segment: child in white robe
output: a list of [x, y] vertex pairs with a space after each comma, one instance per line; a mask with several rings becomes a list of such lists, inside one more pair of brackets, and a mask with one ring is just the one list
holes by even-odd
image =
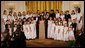
[[54, 33], [55, 29], [54, 31], [55, 25], [54, 20], [52, 23], [51, 31], [51, 35], [50, 33], [51, 38], [54, 38]]
[[5, 30], [5, 26], [7, 19], [7, 10], [4, 10], [2, 18], [2, 32], [6, 31]]
[[65, 18], [63, 18], [63, 24], [64, 26], [66, 22], [67, 24], [67, 22]]
[[16, 25], [15, 23], [13, 32], [15, 32], [17, 28], [17, 23]]
[[52, 22], [52, 18], [51, 16], [49, 21], [48, 19], [48, 33], [47, 34], [48, 38], [51, 38], [50, 34], [51, 36], [51, 32]]
[[74, 31], [73, 33], [74, 29], [72, 26], [73, 25], [70, 25], [69, 32], [69, 37], [68, 37], [70, 41], [75, 40]]
[[58, 35], [59, 31], [59, 27], [58, 22], [56, 22], [55, 29], [54, 36], [54, 40], [58, 40], [59, 38], [59, 33]]
[[12, 16], [12, 12], [9, 12], [8, 19], [8, 21], [9, 19], [12, 24], [12, 19], [13, 21]]
[[15, 11], [12, 18], [14, 22], [16, 19], [19, 19], [17, 17], [17, 13]]
[[73, 21], [73, 19], [77, 19], [77, 15], [76, 15], [74, 10], [72, 10], [71, 17], [72, 23]]
[[69, 28], [72, 23], [72, 21], [69, 17], [68, 22], [68, 26]]
[[56, 10], [56, 18], [59, 18], [60, 17], [59, 10]]
[[36, 37], [36, 22], [32, 16], [31, 20], [32, 19], [31, 23], [33, 24], [33, 30], [32, 28], [33, 32], [33, 39], [37, 38]]
[[26, 22], [24, 22], [23, 29], [23, 31], [27, 40], [28, 38], [29, 40], [28, 35], [29, 35], [27, 31], [29, 29], [25, 28], [27, 27]]
[[32, 17], [29, 11], [28, 10], [26, 17], [27, 20], [29, 17]]
[[22, 16], [21, 12], [18, 12], [18, 19], [21, 18], [22, 20]]
[[34, 36], [35, 32], [34, 34], [35, 31], [35, 28], [33, 23], [32, 21], [30, 25], [31, 31], [31, 39], [32, 39], [36, 38]]
[[26, 18], [26, 12], [24, 10], [22, 13], [22, 19], [25, 18]]
[[61, 11], [60, 16], [61, 20], [62, 18], [62, 21], [65, 16], [63, 12], [64, 11]]
[[27, 32], [26, 33], [27, 39], [32, 39], [31, 36], [32, 38], [31, 31], [32, 31], [30, 26], [30, 22], [29, 21], [27, 26], [26, 24], [26, 28]]
[[64, 28], [63, 23], [61, 21], [59, 28], [60, 32], [59, 33], [59, 40], [63, 40], [63, 36]]
[[64, 27], [64, 31], [63, 35], [64, 33], [64, 37], [63, 41], [68, 41], [68, 30], [67, 23], [65, 23]]

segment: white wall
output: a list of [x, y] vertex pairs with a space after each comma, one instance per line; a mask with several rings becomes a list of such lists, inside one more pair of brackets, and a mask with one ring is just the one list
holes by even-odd
[[23, 12], [21, 11], [26, 11], [25, 1], [1, 1], [1, 14], [3, 14], [3, 10], [6, 9], [7, 9], [9, 13], [9, 8], [8, 10], [9, 6], [7, 6], [11, 4], [9, 3], [12, 3], [14, 7], [15, 10], [13, 11], [19, 12], [17, 11]]

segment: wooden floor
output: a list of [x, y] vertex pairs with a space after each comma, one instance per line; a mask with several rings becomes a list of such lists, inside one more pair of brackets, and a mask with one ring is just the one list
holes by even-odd
[[58, 41], [49, 39], [40, 39], [42, 40], [38, 39], [34, 39], [36, 40], [26, 40], [26, 46], [29, 47], [66, 47], [66, 42], [62, 41]]

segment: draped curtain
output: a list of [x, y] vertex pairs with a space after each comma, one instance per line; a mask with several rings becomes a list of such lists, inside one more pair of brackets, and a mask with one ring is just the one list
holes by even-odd
[[55, 12], [57, 8], [59, 11], [59, 13], [62, 9], [62, 1], [26, 1], [26, 11], [31, 11], [32, 13], [32, 10], [36, 13], [37, 10], [40, 10], [40, 13], [44, 11], [45, 10], [47, 10], [49, 13], [52, 8]]

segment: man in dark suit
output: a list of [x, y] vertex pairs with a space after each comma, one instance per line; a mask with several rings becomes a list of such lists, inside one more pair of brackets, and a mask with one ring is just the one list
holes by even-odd
[[74, 29], [74, 34], [76, 39], [77, 36], [76, 33], [77, 35], [76, 30], [77, 26], [76, 19], [73, 19], [73, 21], [72, 25]]
[[47, 33], [48, 31], [47, 32], [48, 26], [48, 18], [49, 20], [48, 15], [46, 15], [45, 20], [45, 37], [47, 40]]
[[68, 19], [71, 18], [71, 15], [70, 15], [68, 10], [67, 9], [65, 16], [67, 22], [68, 24]]
[[35, 18], [34, 16], [34, 20], [36, 20], [36, 32], [37, 38], [36, 36], [37, 40], [39, 37], [39, 25], [40, 15], [39, 17], [37, 13]]
[[49, 16], [50, 18], [51, 16], [53, 21], [54, 17], [56, 17], [55, 12], [54, 14], [54, 10], [51, 10], [51, 12]]

